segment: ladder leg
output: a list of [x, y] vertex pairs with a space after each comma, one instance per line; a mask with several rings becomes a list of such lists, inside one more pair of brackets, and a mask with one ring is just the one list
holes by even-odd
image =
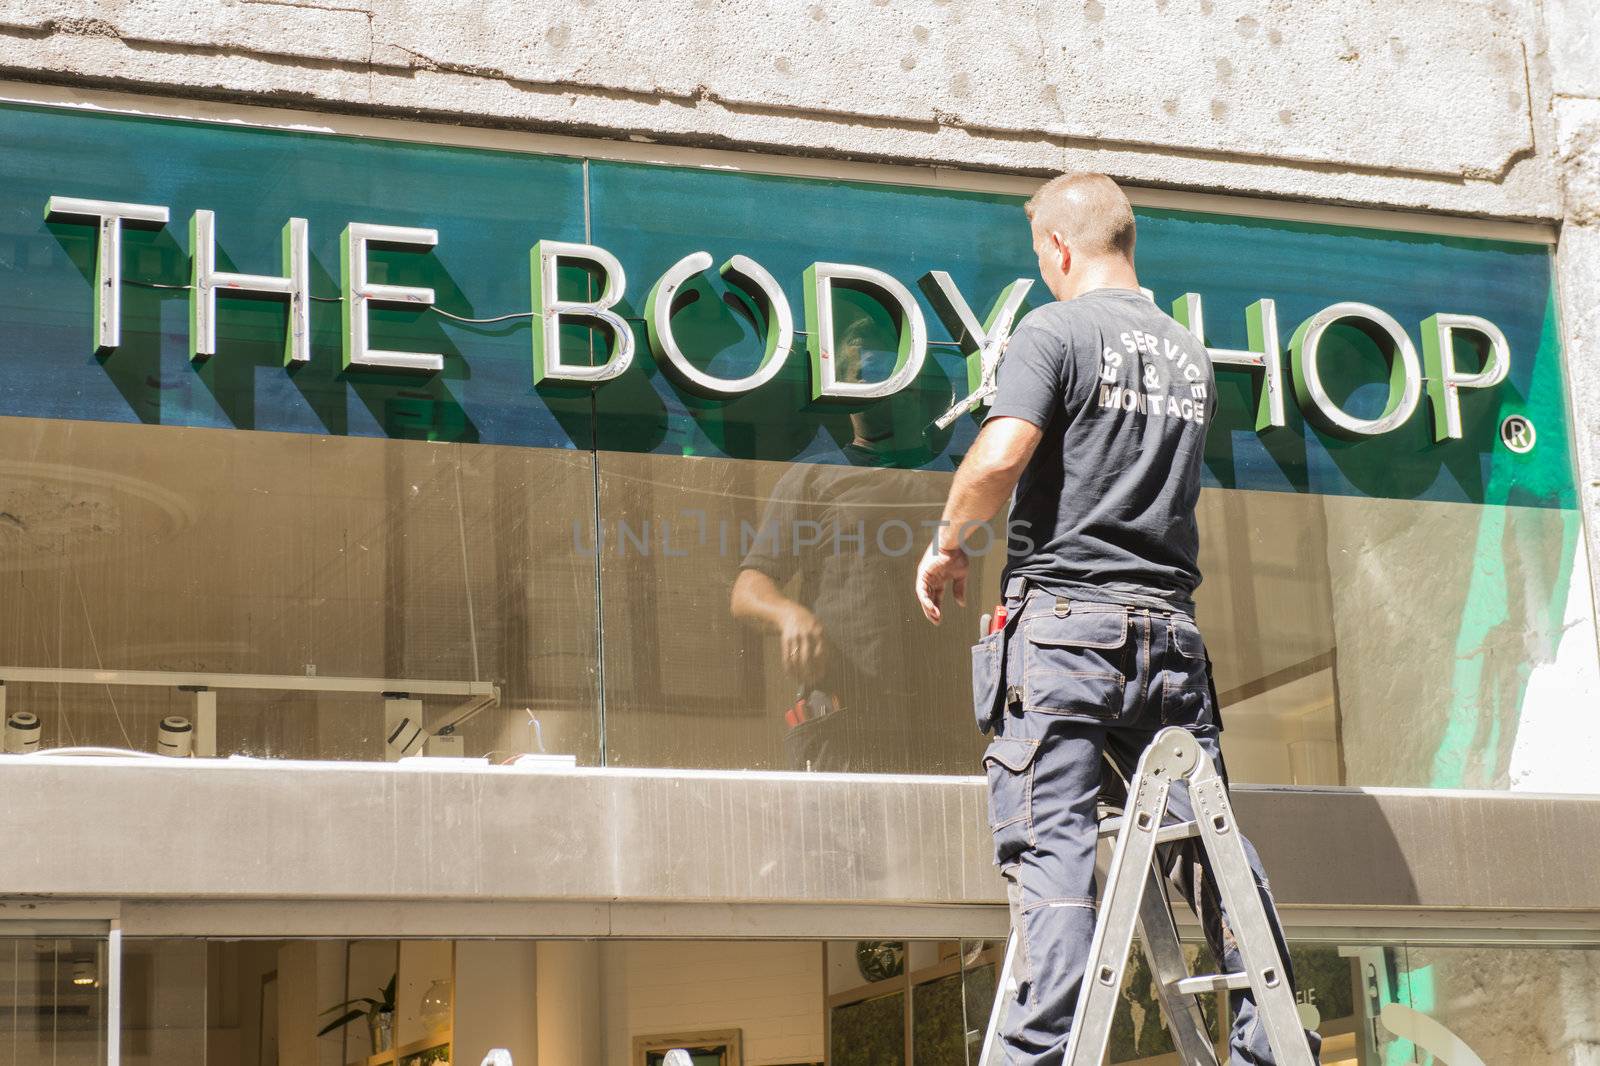
[[1225, 784], [1208, 764], [1190, 779], [1189, 789], [1196, 817], [1216, 885], [1254, 996], [1259, 1023], [1267, 1035], [1277, 1066], [1315, 1066], [1300, 1020], [1284, 962], [1279, 956], [1276, 943], [1227, 798]]
[[1001, 967], [997, 976], [995, 996], [977, 1066], [1003, 1066], [1005, 1060], [1001, 1034], [1009, 1008], [1018, 991], [1015, 975], [1016, 969], [1016, 955], [1019, 949], [1019, 937], [1017, 929], [1012, 928], [1007, 943]]
[[1161, 827], [1171, 780], [1164, 774], [1145, 774], [1149, 752], [1141, 764], [1114, 850], [1102, 896], [1100, 910], [1079, 993], [1064, 1062], [1065, 1066], [1099, 1066], [1105, 1058], [1114, 1012], [1124, 976], [1134, 928], [1146, 887], [1156, 844], [1156, 830]]
[[1153, 977], [1161, 1009], [1183, 1066], [1218, 1066], [1218, 1060], [1204, 1022], [1196, 996], [1178, 991], [1176, 983], [1189, 975], [1171, 913], [1165, 901], [1164, 883], [1153, 867], [1149, 871], [1139, 913], [1140, 940]]

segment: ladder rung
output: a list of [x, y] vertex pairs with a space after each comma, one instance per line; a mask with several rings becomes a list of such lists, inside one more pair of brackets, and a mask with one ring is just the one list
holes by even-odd
[[[1156, 844], [1163, 844], [1178, 840], [1191, 838], [1198, 835], [1197, 823], [1191, 821], [1164, 824], [1156, 833]], [[1121, 815], [1104, 819], [1099, 824], [1099, 837], [1113, 837], [1120, 833], [1125, 820]]]
[[1175, 984], [1176, 990], [1181, 994], [1191, 995], [1240, 989], [1249, 987], [1248, 975], [1243, 972], [1224, 974], [1198, 975], [1178, 980]]

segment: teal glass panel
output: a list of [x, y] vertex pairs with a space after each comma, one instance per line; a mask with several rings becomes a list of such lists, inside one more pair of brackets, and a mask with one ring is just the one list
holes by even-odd
[[[1215, 486], [1387, 498], [1572, 507], [1575, 501], [1551, 257], [1541, 245], [1143, 209], [1138, 212], [1140, 277], [1165, 308], [1186, 291], [1203, 296], [1208, 345], [1216, 348], [1247, 348], [1245, 309], [1261, 297], [1276, 300], [1288, 392], [1290, 338], [1300, 322], [1336, 301], [1367, 302], [1397, 319], [1421, 353], [1421, 322], [1437, 311], [1482, 316], [1502, 329], [1511, 347], [1509, 379], [1496, 389], [1462, 391], [1462, 440], [1434, 443], [1431, 410], [1426, 394], [1411, 419], [1392, 433], [1352, 442], [1310, 426], [1292, 395], [1287, 401], [1288, 426], [1258, 435], [1253, 422], [1259, 375], [1228, 368], [1218, 370], [1219, 410], [1207, 440], [1206, 469]], [[1328, 387], [1351, 414], [1368, 419], [1383, 411], [1390, 375], [1365, 337], [1336, 329], [1323, 345], [1321, 364]], [[1499, 444], [1499, 423], [1512, 414], [1527, 416], [1537, 427], [1538, 445], [1522, 456]], [[1480, 369], [1483, 359], [1466, 339], [1457, 337], [1458, 365], [1464, 370]]]
[[[878, 451], [891, 465], [945, 469], [962, 454], [973, 433], [974, 418], [939, 432], [931, 420], [965, 391], [965, 367], [956, 339], [916, 283], [930, 270], [948, 271], [981, 320], [1002, 288], [1018, 277], [1035, 280], [1028, 307], [1050, 299], [1041, 283], [1018, 197], [654, 166], [594, 163], [590, 178], [595, 241], [617, 252], [628, 269], [642, 371], [597, 393], [598, 446], [613, 450], [842, 463], [857, 462], [848, 445], [861, 430], [884, 441]], [[1290, 395], [1287, 426], [1258, 434], [1253, 425], [1261, 374], [1223, 367], [1219, 374], [1220, 413], [1208, 441], [1206, 472], [1212, 486], [1306, 493], [1571, 507], [1573, 491], [1549, 251], [1545, 246], [1162, 210], [1138, 211], [1140, 278], [1165, 308], [1188, 291], [1202, 295], [1211, 346], [1246, 348], [1245, 308], [1263, 297], [1276, 301], [1285, 389], [1289, 390], [1289, 341], [1300, 322], [1335, 302], [1363, 301], [1397, 318], [1420, 352], [1422, 320], [1441, 311], [1486, 317], [1505, 333], [1512, 351], [1510, 378], [1496, 389], [1462, 391], [1463, 439], [1434, 443], [1427, 397], [1399, 430], [1353, 443], [1310, 425]], [[816, 260], [854, 263], [886, 271], [912, 289], [930, 329], [929, 363], [915, 385], [886, 402], [827, 405], [811, 402], [803, 336], [772, 384], [732, 400], [688, 396], [651, 360], [641, 310], [650, 281], [683, 256], [703, 249], [719, 264], [735, 253], [754, 257], [781, 283], [803, 331], [804, 269]], [[700, 368], [735, 378], [753, 371], [762, 353], [757, 321], [712, 270], [693, 285], [698, 297], [673, 318], [680, 344]], [[1354, 329], [1335, 327], [1323, 343], [1320, 364], [1335, 401], [1358, 418], [1378, 415], [1387, 400], [1390, 374], [1380, 354]], [[836, 296], [840, 348], [856, 323], [879, 378], [893, 355], [894, 331], [880, 300]], [[1511, 413], [1529, 417], [1539, 430], [1535, 451], [1520, 456], [1498, 442], [1499, 422]], [[1458, 364], [1466, 371], [1482, 366], [1469, 338], [1457, 336]]]
[[[589, 167], [594, 241], [619, 255], [632, 279], [629, 299], [638, 314], [652, 280], [685, 255], [703, 250], [719, 265], [737, 253], [758, 261], [782, 287], [795, 317], [797, 338], [782, 372], [769, 385], [729, 401], [688, 396], [654, 364], [641, 322], [639, 372], [597, 393], [598, 445], [603, 449], [741, 458], [852, 463], [848, 445], [861, 433], [878, 439], [876, 451], [891, 466], [949, 469], [975, 434], [973, 419], [939, 431], [931, 422], [968, 389], [965, 357], [917, 286], [928, 270], [948, 271], [981, 320], [1006, 284], [1035, 273], [1027, 228], [1015, 198], [954, 191], [596, 162]], [[856, 264], [885, 271], [913, 291], [933, 339], [923, 371], [910, 388], [884, 401], [848, 404], [812, 402], [806, 347], [803, 274], [816, 261]], [[713, 268], [694, 287], [703, 294], [672, 319], [679, 344], [700, 368], [730, 378], [752, 373], [761, 358], [760, 315], [750, 314]], [[841, 360], [851, 339], [864, 348], [864, 381], [886, 378], [895, 353], [895, 324], [881, 299], [841, 289], [834, 300]], [[1049, 298], [1037, 283], [1032, 303]]]
[[[529, 311], [529, 248], [540, 238], [583, 239], [582, 162], [574, 160], [411, 143], [47, 109], [3, 107], [0, 121], [0, 357], [10, 380], [0, 399], [3, 414], [364, 436], [587, 448], [591, 440], [588, 393], [540, 395], [532, 387], [530, 325], [525, 317], [489, 324], [462, 323], [433, 312], [384, 308], [371, 311], [373, 347], [444, 354], [445, 370], [435, 377], [372, 369], [342, 371], [339, 236], [350, 221], [434, 228], [440, 241], [433, 251], [373, 249], [371, 281], [434, 288], [439, 310], [470, 319]], [[189, 218], [197, 208], [215, 211], [219, 270], [280, 275], [280, 230], [291, 216], [309, 220], [312, 356], [309, 366], [284, 369], [286, 317], [282, 301], [219, 296], [218, 353], [197, 365], [188, 360]], [[97, 236], [94, 225], [43, 219], [52, 195], [168, 206], [172, 220], [162, 230], [124, 229], [123, 344], [109, 353], [96, 354], [91, 307]]]
[[[10, 383], [0, 413], [439, 440], [847, 463], [849, 441], [864, 428], [894, 466], [949, 470], [974, 434], [973, 418], [938, 431], [931, 421], [968, 387], [960, 339], [916, 288], [929, 270], [946, 270], [981, 319], [1005, 284], [1037, 275], [1017, 197], [674, 167], [592, 163], [588, 190], [593, 239], [622, 259], [630, 281], [619, 310], [635, 320], [639, 365], [597, 389], [533, 385], [528, 253], [536, 240], [585, 238], [584, 164], [569, 158], [12, 105], [0, 111], [0, 318]], [[1508, 382], [1463, 396], [1464, 440], [1433, 443], [1428, 400], [1398, 431], [1352, 443], [1310, 426], [1292, 399], [1286, 428], [1258, 434], [1252, 425], [1257, 374], [1224, 369], [1206, 471], [1216, 486], [1310, 493], [1571, 507], [1573, 495], [1550, 262], [1545, 246], [1161, 210], [1139, 211], [1141, 276], [1164, 306], [1189, 290], [1205, 298], [1208, 339], [1216, 346], [1244, 347], [1244, 307], [1273, 298], [1283, 345], [1304, 318], [1335, 301], [1366, 301], [1394, 316], [1420, 347], [1420, 322], [1438, 311], [1484, 316], [1506, 333], [1512, 355]], [[757, 259], [781, 284], [802, 333], [777, 379], [745, 396], [707, 400], [687, 393], [654, 366], [641, 318], [651, 284], [670, 263], [703, 248], [718, 262], [737, 252]], [[817, 260], [881, 268], [914, 291], [931, 336], [925, 368], [906, 390], [875, 404], [814, 403], [806, 350], [803, 272]], [[313, 360], [292, 372], [282, 366], [285, 315], [280, 301], [220, 297], [218, 356], [194, 365], [188, 359], [188, 219], [200, 207], [217, 211], [219, 269], [278, 274], [280, 229], [291, 216], [310, 220]], [[437, 229], [434, 251], [375, 250], [374, 281], [434, 287], [441, 313], [391, 308], [371, 312], [376, 346], [444, 353], [445, 371], [433, 378], [376, 370], [341, 371], [337, 238], [352, 220]], [[97, 355], [92, 338], [93, 227], [41, 217], [52, 194], [164, 205], [173, 213], [166, 228], [125, 230], [124, 344]], [[683, 347], [705, 370], [733, 376], [759, 361], [756, 307], [710, 272], [687, 287], [697, 298], [675, 316]], [[840, 376], [881, 380], [893, 363], [897, 322], [879, 300], [843, 289], [836, 296]], [[1356, 415], [1382, 408], [1388, 372], [1337, 329], [1322, 359], [1335, 396]], [[1526, 415], [1539, 431], [1535, 450], [1520, 456], [1496, 442], [1505, 415]], [[564, 349], [589, 362], [605, 357], [609, 340], [576, 321], [566, 326]], [[1464, 367], [1479, 357], [1465, 336], [1456, 341]], [[568, 271], [567, 296], [587, 287], [579, 273]], [[1049, 299], [1037, 284], [1030, 305]]]

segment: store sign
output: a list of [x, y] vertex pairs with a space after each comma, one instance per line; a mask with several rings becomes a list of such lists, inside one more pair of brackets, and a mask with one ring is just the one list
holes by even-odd
[[[1386, 434], [1404, 425], [1417, 410], [1426, 382], [1435, 440], [1460, 439], [1462, 390], [1491, 389], [1506, 381], [1512, 363], [1509, 343], [1501, 330], [1482, 316], [1436, 312], [1420, 323], [1426, 367], [1405, 327], [1378, 307], [1354, 301], [1333, 303], [1300, 323], [1289, 344], [1294, 388], [1304, 413], [1328, 432], [1351, 439]], [[921, 307], [904, 284], [887, 272], [859, 265], [816, 261], [804, 273], [805, 310], [812, 400], [857, 403], [886, 399], [906, 389], [922, 371], [928, 353], [928, 329]], [[543, 240], [531, 249], [532, 384], [605, 384], [629, 372], [636, 354], [633, 328], [615, 309], [628, 289], [625, 269], [613, 253], [595, 244]], [[762, 358], [755, 370], [738, 378], [719, 377], [698, 367], [674, 336], [673, 311], [680, 288], [711, 267], [711, 254], [699, 250], [680, 258], [654, 281], [645, 304], [649, 343], [659, 364], [682, 388], [708, 398], [732, 398], [766, 385], [782, 368], [794, 344], [793, 312], [782, 288], [764, 267], [744, 255], [734, 255], [717, 272], [763, 307]], [[190, 217], [190, 359], [197, 362], [217, 354], [217, 296], [274, 298], [286, 305], [284, 366], [311, 362], [308, 220], [291, 217], [282, 227], [281, 274], [263, 275], [219, 271], [216, 266], [215, 214], [200, 208]], [[369, 312], [375, 306], [430, 308], [437, 298], [431, 287], [378, 284], [369, 279], [369, 249], [377, 245], [427, 254], [440, 243], [435, 229], [351, 222], [340, 236], [343, 367], [436, 374], [445, 368], [442, 353], [379, 350], [370, 343]], [[51, 196], [45, 217], [95, 227], [99, 241], [92, 284], [95, 346], [104, 353], [121, 345], [122, 226], [162, 227], [171, 217], [168, 206]], [[1366, 419], [1347, 412], [1325, 387], [1320, 363], [1322, 338], [1339, 322], [1364, 330], [1388, 350], [1393, 366], [1383, 413]], [[839, 284], [869, 293], [897, 318], [896, 362], [881, 380], [844, 380], [839, 376], [833, 290]], [[947, 272], [929, 271], [920, 282], [943, 316], [960, 324], [970, 370], [981, 381], [998, 360], [1033, 281], [1021, 277], [1004, 288], [982, 321]], [[1259, 374], [1256, 428], [1262, 432], [1287, 425], [1276, 301], [1263, 298], [1247, 310], [1250, 347], [1243, 349], [1207, 348], [1216, 364]], [[600, 361], [571, 362], [563, 356], [562, 325], [574, 319], [593, 323], [609, 334], [608, 354]], [[601, 280], [598, 297], [566, 300], [559, 295], [559, 268], [565, 263], [592, 269]], [[1206, 334], [1202, 296], [1192, 292], [1179, 297], [1173, 314], [1203, 341]], [[1472, 334], [1487, 343], [1488, 357], [1481, 369], [1464, 369], [1456, 362], [1456, 334]]]
[[[949, 471], [969, 448], [978, 419], [944, 416], [984, 389], [1017, 322], [1046, 302], [1019, 197], [573, 158], [52, 108], [0, 106], [0, 365], [7, 367], [0, 416], [59, 418], [790, 462], [860, 463], [857, 437], [872, 439], [872, 463]], [[1139, 209], [1139, 275], [1153, 297], [1208, 345], [1218, 374], [1204, 467], [1209, 484], [1267, 491], [1572, 507], [1575, 498], [1549, 250], [1544, 245], [1339, 227], [1188, 211]]]

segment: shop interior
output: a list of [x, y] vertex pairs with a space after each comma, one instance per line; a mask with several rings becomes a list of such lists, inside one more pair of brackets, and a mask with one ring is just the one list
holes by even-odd
[[[126, 1066], [476, 1066], [494, 1047], [508, 1050], [517, 1066], [660, 1066], [667, 1051], [683, 1047], [697, 1066], [966, 1066], [975, 1059], [990, 1009], [1001, 943], [986, 941], [902, 941], [128, 940], [123, 952], [121, 1051]], [[47, 1062], [62, 1066], [96, 1066], [106, 1060], [106, 944], [92, 939], [12, 938], [0, 940], [0, 1066]], [[1356, 965], [1333, 949], [1306, 948], [1310, 1000], [1322, 998], [1330, 1050], [1354, 1047], [1351, 989]], [[1170, 1053], [1141, 970], [1134, 967], [1118, 1019], [1112, 1061], [1156, 1066]], [[1368, 1062], [1352, 1054], [1327, 1063]]]
[[[1001, 943], [992, 941], [644, 940], [130, 940], [122, 953], [121, 1061], [128, 1066], [477, 1066], [492, 1049], [506, 1049], [517, 1066], [664, 1066], [667, 1052], [682, 1048], [698, 1066], [972, 1066], [989, 1016]], [[1323, 1066], [1387, 1066], [1428, 1063], [1443, 1030], [1486, 1062], [1553, 1063], [1537, 1052], [1563, 1023], [1556, 1000], [1600, 994], [1600, 951], [1576, 949], [1325, 942], [1292, 944], [1302, 1019], [1323, 1033]], [[108, 1012], [105, 939], [14, 935], [0, 939], [0, 1066], [97, 1066], [105, 1062]], [[1114, 1026], [1109, 1062], [1131, 1066], [1169, 1066], [1176, 1061], [1153, 997], [1149, 974], [1135, 952]], [[1212, 998], [1203, 1012], [1215, 1036], [1220, 1003]]]

